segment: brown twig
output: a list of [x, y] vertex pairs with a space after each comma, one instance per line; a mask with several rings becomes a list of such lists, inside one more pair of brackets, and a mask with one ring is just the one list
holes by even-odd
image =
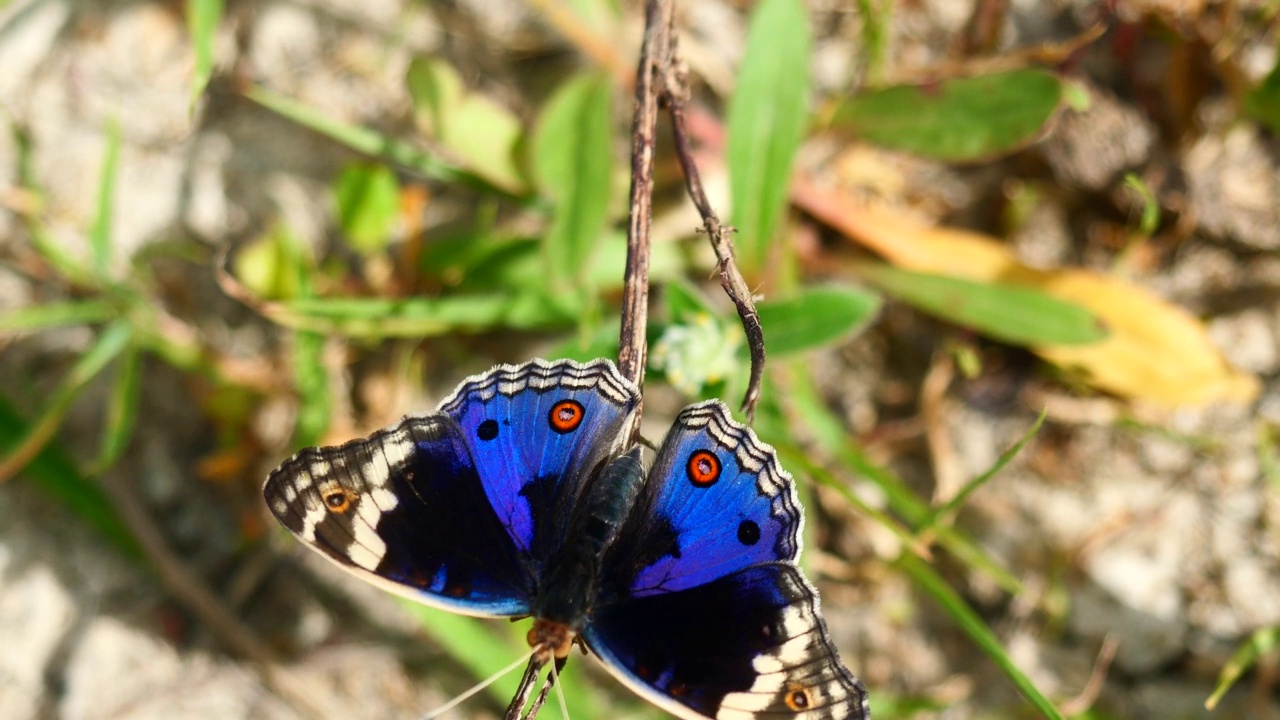
[[[633, 118], [632, 139], [630, 208], [627, 263], [625, 272], [618, 363], [621, 373], [642, 387], [647, 353], [646, 337], [648, 310], [649, 256], [655, 141], [658, 107], [658, 95], [664, 69], [669, 66], [675, 0], [649, 0], [646, 5], [646, 30], [641, 50], [635, 85], [636, 108]], [[637, 435], [642, 407], [638, 404], [632, 430], [632, 437]]]
[[233, 654], [248, 660], [257, 668], [264, 683], [306, 717], [321, 718], [326, 714], [318, 702], [316, 689], [290, 672], [278, 666], [275, 653], [230, 611], [199, 576], [190, 571], [182, 560], [170, 547], [159, 527], [155, 524], [128, 482], [116, 474], [108, 473], [102, 477], [102, 486], [117, 511], [125, 522], [168, 593], [189, 610], [215, 634]]
[[644, 335], [647, 319], [647, 293], [649, 234], [652, 207], [653, 159], [658, 107], [665, 107], [670, 116], [677, 154], [686, 182], [687, 191], [703, 219], [704, 227], [717, 258], [721, 285], [735, 306], [746, 334], [751, 356], [751, 374], [742, 407], [749, 420], [753, 419], [762, 381], [765, 356], [763, 333], [751, 292], [736, 264], [731, 241], [732, 228], [721, 223], [705, 194], [690, 145], [684, 107], [688, 96], [687, 72], [678, 55], [674, 31], [674, 0], [650, 0], [646, 7], [646, 31], [636, 78], [636, 109], [633, 126], [632, 176], [628, 255], [622, 310], [622, 325], [619, 354], [619, 366], [625, 376], [641, 385], [646, 352]]
[[754, 303], [752, 294], [736, 264], [731, 241], [732, 228], [722, 224], [710, 204], [701, 183], [699, 172], [692, 156], [684, 112], [684, 103], [687, 96], [686, 76], [681, 65], [673, 74], [673, 84], [668, 85], [662, 96], [671, 118], [676, 151], [685, 177], [688, 192], [703, 219], [704, 227], [717, 258], [721, 286], [734, 304], [746, 334], [751, 360], [751, 371], [748, 386], [742, 402], [742, 408], [749, 422], [754, 419], [755, 408], [758, 402], [766, 357], [762, 327]]
[[1119, 642], [1113, 634], [1107, 634], [1104, 639], [1093, 669], [1084, 687], [1077, 696], [1061, 704], [1058, 709], [1065, 716], [1071, 716], [1086, 712], [1096, 702], [1105, 681], [1107, 673], [1117, 650]]

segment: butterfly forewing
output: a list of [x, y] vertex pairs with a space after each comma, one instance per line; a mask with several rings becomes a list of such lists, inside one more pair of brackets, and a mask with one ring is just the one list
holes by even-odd
[[622, 432], [639, 400], [635, 386], [622, 378], [612, 363], [601, 360], [583, 364], [567, 360], [552, 362], [537, 360], [518, 366], [502, 366], [465, 382], [440, 408], [456, 420], [484, 483], [485, 492], [515, 545], [541, 567], [558, 548], [566, 535], [572, 510], [590, 473], [600, 462], [617, 454]]
[[456, 423], [444, 414], [406, 418], [397, 425], [340, 446], [303, 450], [271, 473], [263, 491], [268, 505], [281, 523], [310, 546], [370, 581], [409, 597], [458, 612], [479, 615], [518, 615], [528, 613], [534, 578], [491, 507]]
[[615, 454], [622, 430], [638, 402], [638, 391], [605, 359], [587, 363], [535, 360], [519, 366], [504, 365], [465, 380], [435, 414], [409, 418], [368, 438], [335, 447], [306, 449], [271, 473], [263, 492], [268, 504], [279, 520], [307, 544], [370, 581], [404, 595], [459, 612], [476, 615], [519, 615], [529, 613], [540, 574], [563, 542], [581, 487], [595, 466]]

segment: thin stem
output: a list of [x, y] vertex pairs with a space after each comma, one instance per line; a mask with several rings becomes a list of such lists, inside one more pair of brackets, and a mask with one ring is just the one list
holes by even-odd
[[663, 95], [671, 120], [676, 150], [685, 178], [688, 193], [703, 219], [704, 227], [717, 258], [721, 286], [734, 304], [746, 334], [751, 360], [750, 378], [741, 407], [750, 422], [753, 418], [759, 397], [766, 357], [763, 332], [752, 294], [736, 263], [731, 240], [732, 228], [722, 224], [707, 198], [691, 151], [684, 112], [685, 78], [681, 70], [674, 72], [675, 87], [668, 87]]
[[[636, 105], [632, 130], [631, 184], [627, 263], [625, 273], [618, 364], [623, 375], [642, 388], [647, 354], [646, 337], [648, 309], [650, 228], [652, 210], [653, 168], [659, 92], [663, 70], [669, 63], [672, 27], [674, 19], [674, 0], [649, 0], [646, 5], [646, 29], [636, 76]], [[638, 404], [631, 435], [637, 435], [642, 407]]]
[[[688, 91], [685, 65], [679, 60], [674, 32], [674, 0], [649, 0], [646, 5], [646, 30], [636, 77], [636, 107], [632, 133], [633, 137], [628, 255], [624, 286], [618, 362], [622, 374], [642, 387], [645, 363], [650, 232], [653, 180], [653, 159], [658, 108], [660, 104], [669, 111], [677, 151], [689, 194], [703, 219], [705, 229], [717, 257], [721, 286], [734, 304], [746, 334], [751, 356], [751, 374], [741, 407], [749, 419], [753, 419], [760, 392], [766, 356], [762, 329], [750, 289], [735, 262], [731, 238], [732, 228], [722, 224], [708, 201], [690, 147], [684, 111]], [[632, 434], [638, 430], [640, 411], [638, 407]]]

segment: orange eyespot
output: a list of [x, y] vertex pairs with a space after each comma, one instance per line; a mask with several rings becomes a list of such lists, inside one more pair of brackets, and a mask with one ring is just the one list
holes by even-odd
[[343, 488], [339, 487], [325, 492], [322, 497], [324, 503], [327, 509], [331, 512], [340, 514], [346, 512], [350, 507], [352, 500], [352, 496]]
[[695, 486], [702, 487], [709, 487], [719, 479], [721, 472], [721, 465], [719, 460], [712, 452], [705, 450], [698, 450], [691, 454], [686, 467], [688, 477]]
[[572, 400], [562, 400], [554, 405], [549, 414], [548, 418], [551, 429], [560, 434], [568, 433], [578, 428], [584, 417], [584, 408], [579, 402]]
[[787, 692], [785, 699], [788, 708], [795, 712], [801, 712], [809, 708], [812, 704], [808, 689], [802, 688], [793, 688]]

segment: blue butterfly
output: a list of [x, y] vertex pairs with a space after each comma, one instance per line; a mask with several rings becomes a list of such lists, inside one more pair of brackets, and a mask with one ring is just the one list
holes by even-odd
[[264, 489], [266, 502], [279, 521], [309, 546], [374, 584], [427, 604], [474, 616], [536, 618], [529, 637], [536, 661], [562, 663], [575, 643], [584, 645], [626, 686], [680, 718], [869, 718], [866, 689], [839, 661], [820, 615], [818, 595], [797, 566], [804, 517], [791, 477], [779, 467], [774, 451], [713, 400], [688, 406], [680, 413], [646, 474], [638, 446], [628, 446], [640, 392], [607, 359], [584, 364], [567, 360], [501, 366], [465, 380], [434, 414], [411, 416], [368, 437], [335, 447], [305, 449], [271, 472]]

